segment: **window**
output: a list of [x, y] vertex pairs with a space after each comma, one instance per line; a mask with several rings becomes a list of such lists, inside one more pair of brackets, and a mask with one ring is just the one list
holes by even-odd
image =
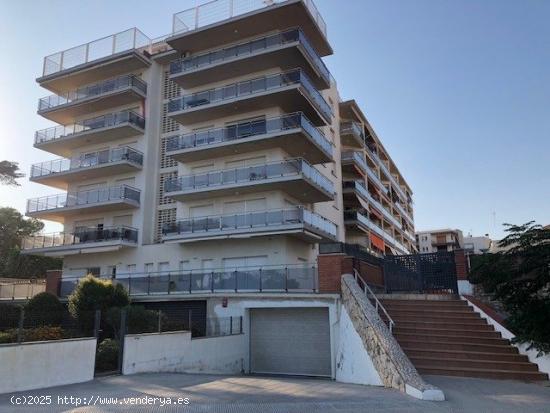
[[158, 271], [161, 272], [168, 272], [170, 269], [170, 263], [168, 262], [162, 262], [158, 263]]
[[152, 263], [147, 263], [145, 264], [144, 265], [144, 271], [145, 273], [149, 273], [153, 272], [154, 266], [154, 264]]
[[132, 274], [136, 273], [137, 268], [136, 264], [129, 264], [128, 266], [127, 264], [126, 270], [128, 274]]

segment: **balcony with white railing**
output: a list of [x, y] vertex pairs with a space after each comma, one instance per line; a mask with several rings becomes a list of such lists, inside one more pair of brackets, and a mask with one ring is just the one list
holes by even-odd
[[341, 140], [343, 145], [352, 147], [361, 148], [365, 148], [365, 137], [361, 125], [355, 122], [347, 121], [341, 123], [340, 128], [340, 134]]
[[120, 174], [135, 171], [141, 169], [143, 164], [143, 153], [127, 146], [117, 148], [87, 153], [80, 156], [69, 159], [65, 158], [48, 161], [32, 165], [30, 180], [36, 182], [66, 190], [69, 183], [90, 179], [112, 176], [114, 174]]
[[223, 128], [208, 129], [181, 135], [168, 137], [166, 150], [168, 155], [181, 162], [188, 162], [216, 158], [231, 155], [275, 148], [282, 148], [293, 157], [302, 157], [312, 164], [331, 162], [333, 158], [333, 146], [320, 130], [313, 125], [302, 113], [294, 113], [277, 117], [237, 123]]
[[206, 173], [183, 176], [167, 180], [165, 184], [165, 195], [179, 201], [187, 202], [193, 200], [208, 199], [216, 197], [275, 190], [283, 191], [303, 202], [312, 203], [333, 200], [335, 196], [333, 183], [303, 159], [292, 159], [253, 166], [215, 171]]
[[250, 37], [277, 30], [283, 30], [291, 28], [300, 27], [310, 39], [313, 46], [322, 57], [333, 53], [328, 42], [326, 32], [326, 25], [313, 0], [214, 0], [174, 14], [173, 21], [172, 36], [166, 40], [169, 45], [178, 50], [195, 53], [201, 50], [210, 49], [219, 45], [221, 38], [226, 44], [236, 41], [244, 36]]
[[196, 54], [173, 61], [170, 65], [170, 78], [185, 89], [196, 87], [209, 83], [214, 79], [221, 81], [245, 75], [252, 72], [260, 72], [273, 67], [279, 67], [284, 70], [288, 70], [298, 67], [303, 69], [318, 89], [326, 89], [330, 87], [331, 76], [329, 71], [304, 34], [300, 29], [293, 29], [277, 33], [207, 52]]
[[127, 226], [108, 227], [98, 226], [99, 227], [81, 228], [72, 232], [62, 232], [46, 234], [40, 234], [29, 236], [24, 238], [22, 244], [22, 254], [61, 256], [68, 254], [72, 255], [77, 253], [106, 252], [116, 251], [122, 248], [137, 246], [138, 238], [138, 230]]
[[126, 185], [110, 187], [104, 187], [91, 190], [80, 191], [30, 199], [27, 202], [27, 208], [26, 215], [31, 217], [61, 222], [65, 222], [65, 217], [77, 215], [83, 213], [104, 213], [104, 212], [138, 208], [140, 204], [140, 190]]
[[37, 79], [41, 86], [58, 93], [68, 90], [109, 77], [120, 75], [149, 66], [150, 61], [143, 52], [149, 52], [151, 45], [151, 40], [135, 27], [100, 39], [49, 55], [44, 58], [42, 76]]
[[146, 97], [147, 91], [147, 84], [140, 78], [134, 75], [125, 75], [88, 85], [69, 91], [59, 95], [51, 95], [40, 99], [38, 106], [38, 114], [48, 119], [63, 125], [76, 123], [78, 117], [84, 116], [96, 112], [112, 109], [116, 107], [139, 102]]
[[298, 112], [303, 112], [312, 123], [317, 126], [324, 126], [330, 123], [333, 116], [332, 109], [320, 93], [313, 85], [306, 74], [300, 69], [293, 70], [272, 75], [264, 76], [187, 95], [171, 100], [168, 106], [168, 115], [181, 124], [185, 125], [215, 120], [224, 117], [277, 106], [287, 113]]
[[35, 141], [34, 146], [40, 149], [62, 156], [68, 156], [77, 148], [83, 145], [96, 144], [103, 144], [114, 140], [136, 136], [144, 133], [145, 123], [145, 119], [140, 115], [132, 111], [120, 111], [122, 112], [112, 113], [80, 121], [74, 124], [57, 126], [37, 131], [35, 134]]
[[296, 208], [252, 212], [182, 219], [165, 225], [163, 229], [163, 241], [168, 242], [174, 242], [185, 243], [212, 240], [249, 238], [261, 236], [289, 235], [298, 237], [310, 242], [318, 242], [322, 240], [335, 240], [337, 236], [337, 228], [335, 224], [325, 218], [302, 207], [294, 207]]

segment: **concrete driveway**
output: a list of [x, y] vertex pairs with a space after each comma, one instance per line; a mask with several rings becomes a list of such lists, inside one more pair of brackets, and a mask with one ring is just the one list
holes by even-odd
[[[501, 381], [428, 376], [427, 380], [443, 389], [449, 400], [444, 402], [425, 402], [414, 399], [395, 390], [374, 387], [342, 384], [327, 380], [273, 377], [192, 375], [182, 374], [142, 374], [130, 376], [115, 376], [102, 378], [86, 383], [0, 396], [0, 412], [48, 411], [103, 412], [133, 411], [138, 412], [173, 412], [177, 411], [206, 413], [213, 412], [309, 413], [316, 412], [388, 412], [427, 413], [434, 412], [511, 413], [550, 412], [550, 387], [511, 381]], [[51, 404], [38, 406], [21, 405], [15, 407], [12, 402], [22, 402], [25, 396], [51, 396]], [[31, 397], [36, 403], [41, 398]], [[189, 399], [189, 404], [185, 404], [185, 398]]]

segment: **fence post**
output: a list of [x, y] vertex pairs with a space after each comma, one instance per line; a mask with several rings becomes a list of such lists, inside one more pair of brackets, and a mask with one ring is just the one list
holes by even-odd
[[123, 352], [126, 330], [126, 321], [127, 314], [126, 309], [122, 309], [121, 311], [120, 318], [120, 329], [119, 340], [118, 363], [118, 369], [119, 373], [122, 373], [123, 361]]
[[21, 343], [22, 341], [23, 330], [24, 324], [24, 317], [25, 319], [24, 309], [25, 308], [21, 307], [20, 312], [19, 322], [18, 326], [17, 339], [17, 343]]
[[193, 310], [189, 309], [188, 314], [188, 320], [189, 330], [191, 333], [192, 336], [192, 311]]
[[243, 316], [240, 316], [240, 334], [244, 333], [243, 332]]
[[158, 310], [158, 333], [161, 333], [161, 318], [162, 314], [161, 310]]
[[230, 335], [234, 334], [233, 333], [233, 318], [234, 317], [230, 316]]
[[99, 338], [100, 323], [101, 317], [101, 310], [96, 310], [94, 316], [94, 330], [93, 334], [96, 339]]
[[12, 286], [13, 287], [12, 290], [12, 300], [16, 299], [15, 298], [15, 283], [13, 283]]

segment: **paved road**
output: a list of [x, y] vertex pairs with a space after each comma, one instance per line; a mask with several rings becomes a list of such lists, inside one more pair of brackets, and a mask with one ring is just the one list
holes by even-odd
[[[210, 413], [218, 412], [305, 413], [329, 412], [340, 413], [377, 412], [430, 413], [513, 413], [550, 412], [550, 388], [539, 384], [530, 384], [512, 381], [501, 381], [428, 376], [427, 380], [443, 389], [448, 399], [444, 402], [425, 402], [414, 399], [395, 390], [375, 387], [343, 384], [327, 380], [271, 377], [242, 376], [238, 377], [176, 374], [144, 374], [140, 375], [104, 377], [87, 383], [19, 393], [14, 396], [52, 395], [52, 405], [39, 408], [26, 406], [16, 407], [9, 402], [12, 395], [0, 395], [0, 412], [48, 411], [57, 412], [73, 411], [78, 412], [172, 412], [176, 411]], [[58, 396], [62, 398], [66, 396], [81, 397], [80, 401], [104, 402], [110, 398], [118, 398], [116, 405], [77, 406], [69, 404], [58, 405]], [[155, 404], [129, 406], [123, 398], [140, 397], [142, 402], [146, 396], [151, 400], [156, 397]], [[168, 397], [173, 404], [180, 398], [181, 405], [160, 405]], [[184, 398], [189, 398], [189, 405], [184, 404]]]

